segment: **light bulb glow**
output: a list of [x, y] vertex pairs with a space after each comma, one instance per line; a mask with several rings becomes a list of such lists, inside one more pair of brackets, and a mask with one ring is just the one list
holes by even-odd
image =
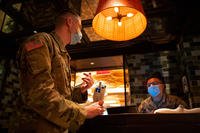
[[119, 8], [118, 7], [114, 7], [114, 10], [117, 14], [119, 12]]
[[113, 17], [109, 16], [105, 18], [109, 21], [113, 19], [111, 18]]
[[129, 13], [128, 12], [127, 17], [131, 17], [135, 14], [132, 13]]
[[118, 26], [122, 26], [122, 22], [120, 20], [118, 23]]
[[90, 62], [90, 65], [94, 65], [94, 62]]
[[120, 6], [120, 3], [118, 2], [114, 2], [113, 6]]

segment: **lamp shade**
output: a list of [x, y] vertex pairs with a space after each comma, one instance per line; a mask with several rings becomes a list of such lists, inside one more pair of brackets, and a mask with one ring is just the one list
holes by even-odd
[[147, 25], [147, 22], [142, 5], [140, 0], [99, 0], [99, 3], [96, 12], [96, 14], [93, 20], [92, 25], [95, 32], [99, 35], [106, 39], [110, 40], [119, 41], [123, 41], [132, 39], [137, 37], [144, 32], [145, 29]]

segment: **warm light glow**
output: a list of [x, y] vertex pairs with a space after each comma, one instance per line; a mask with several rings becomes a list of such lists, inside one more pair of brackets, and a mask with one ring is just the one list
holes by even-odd
[[[95, 32], [102, 37], [109, 40], [119, 41], [123, 41], [132, 39], [137, 37], [143, 33], [146, 28], [147, 24], [147, 20], [144, 14], [143, 8], [142, 5], [141, 0], [117, 0], [118, 7], [112, 4], [115, 3], [115, 0], [99, 0], [99, 4], [94, 18], [92, 24], [92, 26]], [[108, 20], [113, 20], [111, 21], [106, 21]]]
[[132, 17], [133, 15], [133, 13], [129, 13], [128, 12], [127, 17]]
[[112, 20], [112, 18], [113, 17], [109, 16], [106, 18], [108, 21]]
[[104, 102], [104, 103], [113, 104], [118, 102], [115, 100], [109, 100]]
[[118, 107], [122, 105], [119, 104], [110, 104], [110, 107]]
[[90, 65], [94, 65], [94, 62], [90, 62]]
[[122, 26], [122, 22], [120, 21], [118, 21], [118, 26]]
[[114, 2], [113, 6], [120, 6], [120, 3], [118, 2]]
[[119, 8], [118, 7], [114, 7], [114, 10], [117, 14], [119, 12]]
[[[74, 81], [76, 82], [75, 85], [75, 86], [80, 84], [82, 83], [82, 79], [84, 76], [85, 78], [84, 73], [91, 73], [94, 82], [93, 86], [88, 89], [88, 97], [87, 102], [93, 102], [93, 96], [95, 89], [99, 83], [99, 81], [105, 83], [106, 87], [104, 98], [104, 107], [109, 107], [117, 105], [117, 106], [121, 106], [125, 105], [125, 97], [124, 75], [124, 70], [122, 69], [115, 69], [113, 70], [105, 70], [93, 71], [89, 71], [77, 72]], [[102, 74], [96, 73], [100, 71], [103, 72], [109, 71], [110, 72], [106, 74]], [[125, 91], [130, 92], [130, 91], [127, 87]], [[74, 83], [73, 81], [73, 85], [74, 87]]]

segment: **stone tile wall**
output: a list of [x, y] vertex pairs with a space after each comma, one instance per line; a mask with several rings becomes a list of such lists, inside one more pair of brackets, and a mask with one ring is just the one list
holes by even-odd
[[189, 98], [192, 107], [200, 107], [200, 35], [198, 36], [190, 36], [184, 37], [183, 42], [178, 45], [180, 56], [181, 54], [181, 66], [184, 71], [185, 75], [187, 76], [189, 89]]
[[13, 114], [11, 113], [15, 112], [14, 108], [16, 107], [16, 100], [20, 95], [19, 88], [20, 90], [19, 85], [18, 74], [18, 70], [14, 61], [14, 60], [10, 59], [12, 60], [5, 60], [1, 62], [1, 66], [3, 64], [2, 62], [6, 62], [2, 68], [3, 70], [0, 71], [5, 71], [5, 75], [1, 81], [3, 81], [3, 86], [1, 90], [0, 91], [1, 96], [0, 101], [0, 123], [1, 127], [6, 128], [11, 115]]

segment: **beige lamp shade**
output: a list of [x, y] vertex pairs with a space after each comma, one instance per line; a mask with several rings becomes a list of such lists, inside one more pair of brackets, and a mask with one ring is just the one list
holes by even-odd
[[145, 29], [147, 25], [147, 21], [145, 16], [144, 13], [142, 5], [140, 0], [99, 0], [99, 2], [95, 16], [92, 23], [93, 28], [96, 33], [106, 39], [116, 41], [123, 41], [132, 39], [137, 37], [144, 32]]

